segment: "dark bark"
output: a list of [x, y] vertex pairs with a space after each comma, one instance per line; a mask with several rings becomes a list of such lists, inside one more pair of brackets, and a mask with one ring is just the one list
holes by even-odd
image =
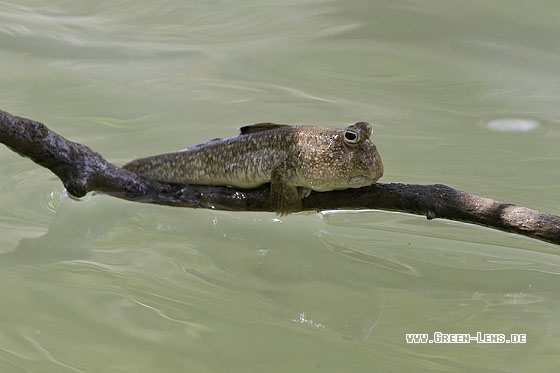
[[[41, 123], [0, 111], [0, 141], [19, 154], [50, 170], [59, 177], [70, 194], [79, 198], [90, 192], [95, 191], [134, 201], [174, 206], [239, 211], [274, 211], [269, 196], [269, 185], [247, 190], [216, 186], [186, 185], [163, 183], [142, 177], [107, 162], [102, 156], [83, 145], [72, 142], [53, 132]], [[513, 232], [560, 245], [560, 217], [470, 194], [439, 184], [430, 185], [390, 184], [377, 183], [369, 187], [319, 193], [314, 192], [303, 201], [303, 210], [352, 209], [379, 209], [425, 215], [428, 219], [441, 218], [482, 225], [505, 231]]]

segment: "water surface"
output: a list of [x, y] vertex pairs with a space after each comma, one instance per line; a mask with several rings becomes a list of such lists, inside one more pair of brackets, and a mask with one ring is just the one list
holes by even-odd
[[[72, 201], [52, 174], [5, 148], [0, 149], [0, 274], [0, 367], [3, 372], [191, 371], [352, 372], [387, 371], [549, 371], [555, 368], [560, 347], [560, 259], [557, 246], [476, 226], [379, 211], [297, 214], [279, 219], [272, 213], [233, 213], [136, 204], [100, 195]], [[383, 182], [437, 183], [559, 215], [560, 107], [559, 4], [549, 1], [470, 2], [266, 1], [123, 1], [0, 2], [0, 100], [2, 110], [41, 121], [67, 138], [86, 144], [118, 165], [140, 156], [179, 149], [213, 138], [233, 136], [239, 126], [262, 121], [339, 126], [362, 120], [371, 121], [386, 170]], [[406, 344], [406, 333], [526, 333], [526, 344]]]

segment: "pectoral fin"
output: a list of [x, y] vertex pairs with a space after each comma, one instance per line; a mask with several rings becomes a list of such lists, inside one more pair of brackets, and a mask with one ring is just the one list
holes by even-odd
[[302, 207], [302, 201], [303, 197], [301, 192], [297, 186], [288, 185], [287, 181], [294, 175], [293, 167], [289, 167], [286, 163], [283, 163], [274, 168], [271, 174], [271, 183], [270, 196], [275, 212], [280, 216], [284, 216], [294, 212], [301, 211]]

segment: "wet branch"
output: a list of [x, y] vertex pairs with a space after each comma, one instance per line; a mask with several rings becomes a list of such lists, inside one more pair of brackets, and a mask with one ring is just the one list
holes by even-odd
[[[53, 132], [40, 122], [15, 116], [0, 110], [0, 141], [19, 154], [50, 170], [59, 177], [70, 194], [80, 198], [89, 192], [96, 191], [133, 201], [183, 207], [202, 208], [236, 211], [274, 211], [269, 198], [269, 186], [246, 190], [216, 186], [185, 185], [159, 182], [137, 175], [107, 162], [102, 156], [83, 145], [72, 142]], [[432, 185], [390, 184], [377, 183], [369, 187], [319, 193], [314, 192], [303, 201], [303, 210], [358, 209], [374, 209], [404, 212], [427, 216], [428, 219], [441, 218], [482, 225], [501, 230], [516, 233], [560, 245], [560, 217], [543, 213], [523, 207], [473, 195], [439, 184]]]

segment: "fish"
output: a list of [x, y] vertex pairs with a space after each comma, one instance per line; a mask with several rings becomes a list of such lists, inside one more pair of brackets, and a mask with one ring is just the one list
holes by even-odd
[[369, 186], [383, 176], [384, 168], [376, 146], [371, 140], [373, 129], [368, 122], [358, 122], [342, 129], [311, 125], [303, 126], [269, 123], [262, 123], [241, 127], [238, 136], [222, 139], [215, 139], [183, 150], [135, 159], [122, 167], [141, 176], [163, 182], [202, 185], [226, 186], [244, 189], [254, 188], [270, 183], [270, 197], [275, 212], [282, 216], [302, 210], [303, 200], [313, 191], [322, 192]]

